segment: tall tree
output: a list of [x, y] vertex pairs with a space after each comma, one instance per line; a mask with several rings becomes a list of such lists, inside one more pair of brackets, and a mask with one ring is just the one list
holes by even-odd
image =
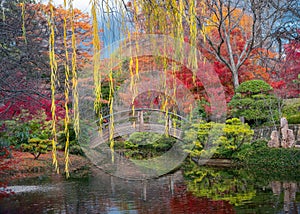
[[[36, 110], [40, 108], [45, 108], [50, 112], [51, 105], [49, 104], [51, 99], [50, 94], [50, 72], [48, 50], [49, 52], [49, 30], [48, 26], [49, 10], [49, 6], [40, 4], [21, 4], [17, 1], [5, 1], [1, 4], [1, 9], [3, 14], [0, 18], [0, 54], [1, 58], [0, 63], [0, 118], [9, 118], [18, 113], [23, 108], [27, 108], [30, 110]], [[72, 14], [60, 7], [55, 9], [55, 39], [55, 48], [58, 66], [58, 81], [62, 83], [58, 88], [61, 94], [63, 91], [65, 77], [64, 70], [65, 56], [64, 37], [63, 33], [64, 17], [68, 18], [67, 19], [68, 32], [67, 37], [67, 46], [69, 53], [72, 51], [71, 42], [71, 38], [70, 19]], [[74, 16], [75, 24], [75, 30], [77, 37], [77, 46], [76, 50], [77, 56], [77, 69], [80, 70], [84, 65], [85, 61], [89, 59], [91, 47], [91, 26], [89, 20], [89, 16], [80, 12], [79, 10], [75, 10]]]
[[[269, 57], [264, 50], [270, 47], [275, 28], [281, 23], [287, 13], [287, 8], [294, 8], [293, 12], [295, 13], [295, 1], [293, 0], [293, 4], [288, 1], [277, 1], [269, 0], [265, 1], [255, 0], [215, 0], [191, 1], [151, 1], [134, 1], [134, 3], [127, 4], [127, 10], [132, 13], [132, 22], [139, 26], [134, 29], [144, 33], [159, 33], [170, 34], [181, 38], [185, 37], [187, 41], [212, 55], [215, 60], [225, 65], [229, 70], [232, 76], [231, 81], [235, 90], [240, 83], [239, 77], [243, 66], [256, 63], [258, 66], [267, 67], [260, 59], [256, 59], [260, 52], [260, 57]], [[195, 29], [193, 23], [197, 23]]]
[[239, 77], [243, 66], [248, 65], [250, 60], [254, 64], [260, 65], [257, 59], [257, 55], [261, 50], [270, 37], [274, 23], [281, 17], [281, 13], [273, 8], [268, 7], [268, 3], [264, 1], [257, 1], [253, 0], [245, 1], [235, 0], [237, 1], [227, 0], [223, 0], [211, 1], [206, 1], [207, 8], [204, 14], [197, 16], [197, 19], [202, 26], [203, 38], [202, 40], [207, 42], [199, 42], [200, 46], [216, 57], [217, 60], [225, 65], [231, 71], [234, 90], [238, 87], [240, 83]]
[[291, 39], [288, 43], [284, 44], [283, 55], [281, 58], [280, 63], [276, 63], [277, 66], [271, 70], [273, 82], [273, 86], [275, 89], [276, 94], [283, 98], [288, 98], [299, 97], [300, 93], [300, 30], [293, 35], [294, 39]]

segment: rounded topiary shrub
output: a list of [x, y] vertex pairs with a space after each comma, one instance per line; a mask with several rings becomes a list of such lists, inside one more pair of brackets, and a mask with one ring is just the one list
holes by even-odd
[[248, 80], [250, 81], [246, 81], [240, 84], [238, 88], [236, 89], [236, 93], [249, 94], [264, 94], [268, 93], [274, 89], [269, 85], [269, 84], [262, 80]]
[[271, 93], [273, 89], [269, 84], [262, 80], [252, 80], [241, 83], [240, 86], [236, 89], [236, 93], [233, 97], [229, 104], [231, 111], [231, 116], [236, 117], [243, 117], [247, 123], [253, 127], [268, 123], [275, 122], [279, 122], [279, 117], [278, 104], [279, 100]]

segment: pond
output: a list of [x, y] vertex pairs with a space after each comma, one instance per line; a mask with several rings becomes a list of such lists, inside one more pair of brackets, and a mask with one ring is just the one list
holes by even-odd
[[78, 179], [60, 179], [53, 181], [46, 179], [38, 179], [22, 182], [10, 187], [16, 194], [0, 200], [0, 213], [106, 213], [113, 214], [122, 213], [126, 214], [137, 213], [179, 213], [269, 213], [300, 213], [300, 199], [298, 175], [283, 177], [273, 177], [263, 171], [258, 175], [255, 170], [210, 168], [206, 167], [190, 166], [156, 179], [141, 181], [131, 181], [111, 176], [99, 170], [95, 170], [88, 176]]

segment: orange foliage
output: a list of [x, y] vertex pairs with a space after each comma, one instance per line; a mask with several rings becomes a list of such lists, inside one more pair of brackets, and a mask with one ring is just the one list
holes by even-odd
[[[88, 14], [82, 13], [79, 9], [74, 9], [74, 17], [72, 17], [71, 11], [67, 10], [66, 11], [62, 6], [54, 8], [55, 26], [55, 47], [58, 64], [62, 64], [65, 62], [64, 53], [63, 28], [64, 19], [66, 16], [67, 24], [67, 45], [69, 50], [72, 49], [72, 44], [70, 32], [71, 32], [71, 20], [74, 19], [74, 25], [76, 37], [76, 42], [77, 64], [78, 68], [83, 68], [87, 62], [92, 58], [90, 50], [92, 49], [92, 27], [90, 23], [90, 18]], [[33, 17], [31, 12], [25, 12], [25, 19], [32, 19], [38, 22], [43, 23], [41, 27], [45, 29], [44, 31], [46, 32], [47, 26], [47, 20], [50, 15], [50, 5], [46, 5], [40, 3], [36, 4], [29, 4], [25, 7], [27, 11], [35, 11], [34, 15]], [[46, 46], [48, 43], [48, 38], [45, 33], [40, 35], [36, 35], [36, 40], [44, 40]], [[29, 34], [34, 34], [36, 31], [28, 31]], [[45, 49], [44, 55], [48, 54], [48, 49]]]
[[[237, 27], [241, 27], [242, 28], [244, 33], [246, 34], [250, 34], [251, 33], [250, 28], [246, 28], [245, 26], [250, 26], [254, 23], [252, 17], [247, 14], [242, 10], [237, 8], [233, 9], [235, 10], [227, 11], [227, 9], [223, 8], [222, 10], [222, 14], [224, 21], [224, 23], [227, 28], [231, 28], [232, 25], [237, 25]], [[218, 26], [220, 21], [220, 17], [215, 14], [217, 13], [213, 13], [208, 20], [205, 27], [205, 32], [208, 34], [214, 34], [213, 32]], [[213, 9], [217, 10], [218, 11], [219, 9], [214, 7]], [[205, 14], [208, 11], [204, 11]]]

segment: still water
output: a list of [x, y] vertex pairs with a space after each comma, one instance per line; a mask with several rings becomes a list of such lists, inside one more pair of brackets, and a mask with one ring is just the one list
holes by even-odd
[[262, 177], [249, 171], [237, 169], [201, 168], [193, 168], [188, 171], [181, 169], [171, 174], [162, 177], [158, 179], [143, 181], [129, 181], [108, 175], [99, 170], [95, 170], [88, 176], [78, 179], [61, 179], [53, 181], [41, 179], [37, 179], [17, 184], [9, 187], [16, 193], [8, 198], [0, 199], [0, 213], [101, 213], [116, 214], [121, 213], [125, 214], [147, 213], [152, 214], [159, 213], [163, 214], [168, 213], [205, 213], [300, 213], [300, 204], [299, 181], [296, 176], [288, 181], [280, 180], [271, 180], [275, 178]]

